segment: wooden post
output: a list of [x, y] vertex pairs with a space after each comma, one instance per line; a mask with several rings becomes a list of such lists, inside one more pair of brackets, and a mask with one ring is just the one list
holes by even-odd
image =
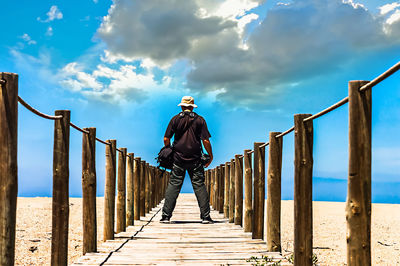
[[242, 226], [243, 214], [243, 157], [240, 155], [235, 155], [235, 217], [234, 219], [235, 225], [239, 225]]
[[206, 172], [208, 172], [208, 179], [207, 177], [208, 181], [208, 189], [209, 199], [211, 203], [211, 171], [210, 169]]
[[14, 265], [15, 257], [15, 242], [16, 220], [16, 213], [18, 186], [17, 155], [18, 147], [18, 137], [17, 139], [18, 129], [18, 75], [10, 73], [0, 72], [0, 79], [4, 80], [0, 85], [1, 90], [0, 99], [0, 265]]
[[145, 184], [145, 213], [149, 213], [150, 209], [150, 172], [151, 172], [150, 168], [149, 163], [146, 163], [146, 167]]
[[220, 166], [217, 166], [215, 169], [214, 176], [215, 174], [215, 188], [214, 192], [215, 204], [215, 208], [218, 212], [219, 210], [219, 197], [220, 181], [220, 177], [219, 179], [220, 173]]
[[225, 166], [226, 165], [222, 164], [220, 166], [219, 178], [219, 182], [220, 186], [219, 187], [219, 211], [220, 213], [224, 213], [224, 193], [225, 187], [224, 189], [225, 179], [224, 177], [225, 173]]
[[275, 252], [281, 252], [281, 223], [280, 225], [281, 217], [281, 180], [282, 158], [282, 137], [278, 138], [275, 137], [281, 133], [279, 132], [270, 132], [269, 141], [269, 156], [267, 178], [267, 222], [266, 227], [267, 235], [266, 233], [267, 247], [268, 251]]
[[228, 162], [225, 163], [224, 174], [224, 213], [224, 217], [227, 218], [229, 217], [229, 194], [230, 178], [229, 180], [230, 174], [230, 166]]
[[120, 148], [121, 152], [118, 153], [118, 169], [117, 202], [117, 218], [116, 233], [118, 233], [126, 231], [126, 161], [127, 149], [125, 148]]
[[68, 238], [69, 216], [69, 150], [70, 128], [70, 111], [66, 110], [58, 110], [54, 112], [56, 116], [62, 115], [62, 119], [55, 120], [54, 135], [53, 166], [53, 186], [52, 209], [52, 232], [51, 255], [51, 265], [67, 265], [68, 261]]
[[229, 223], [234, 223], [235, 213], [235, 163], [234, 159], [231, 159], [230, 166], [230, 181], [229, 204]]
[[207, 192], [208, 194], [208, 170], [205, 170], [205, 184]]
[[252, 154], [249, 154], [250, 150], [246, 149], [245, 151], [244, 149], [244, 174], [245, 182], [244, 180], [245, 200], [244, 221], [244, 232], [252, 232], [252, 225], [253, 221], [252, 219], [253, 215], [252, 204]]
[[347, 265], [351, 266], [360, 265], [371, 265], [371, 118], [372, 98], [370, 89], [359, 93], [359, 88], [368, 83], [368, 81], [349, 81], [349, 166], [348, 193], [346, 207], [347, 233]]
[[133, 226], [134, 224], [134, 176], [134, 169], [133, 171], [134, 165], [134, 154], [132, 153], [128, 153], [127, 162], [127, 193], [126, 222], [126, 226]]
[[134, 220], [140, 220], [140, 180], [141, 172], [140, 174], [141, 166], [141, 159], [140, 157], [136, 157], [134, 161], [134, 207]]
[[253, 224], [252, 239], [264, 239], [264, 217], [265, 195], [265, 147], [259, 147], [264, 143], [260, 142], [254, 142], [254, 154], [253, 158], [254, 178], [253, 189], [254, 193], [253, 210]]
[[214, 192], [214, 169], [211, 169], [210, 172], [210, 204], [213, 209], [214, 209], [214, 195], [213, 190]]
[[155, 168], [157, 167], [152, 167], [152, 171], [151, 186], [151, 209], [155, 207], [156, 207], [155, 195], [156, 193], [155, 186], [156, 178], [159, 178], [159, 169]]
[[104, 222], [103, 237], [103, 241], [112, 240], [114, 239], [114, 232], [115, 210], [115, 202], [116, 180], [116, 140], [108, 140], [106, 141], [112, 145], [106, 145], [106, 160], [105, 183], [104, 206]]
[[145, 217], [145, 187], [146, 169], [146, 161], [141, 161], [140, 182], [140, 215], [141, 217]]
[[313, 122], [311, 121], [303, 122], [303, 120], [312, 115], [306, 114], [298, 114], [294, 116], [295, 130], [295, 157], [294, 162], [295, 166], [294, 173], [294, 264], [298, 266], [312, 266], [312, 246], [313, 240], [312, 221], [312, 182], [313, 160]]
[[82, 134], [82, 199], [83, 205], [82, 210], [83, 220], [83, 255], [89, 252], [97, 252], [97, 229], [96, 206], [96, 167], [95, 162], [96, 132], [96, 128], [83, 128], [90, 133], [88, 134]]

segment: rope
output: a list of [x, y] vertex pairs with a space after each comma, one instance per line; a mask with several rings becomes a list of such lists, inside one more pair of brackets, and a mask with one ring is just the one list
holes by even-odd
[[111, 143], [106, 142], [96, 137], [96, 140], [101, 143], [107, 145], [111, 145]]
[[359, 90], [361, 92], [365, 90], [369, 89], [373, 87], [381, 82], [396, 72], [400, 69], [400, 61], [397, 63], [379, 76], [367, 84], [361, 87]]
[[280, 134], [275, 136], [277, 138], [283, 137], [284, 136], [288, 134], [293, 131], [294, 131], [294, 125], [293, 127], [284, 132]]
[[320, 112], [316, 114], [304, 119], [303, 121], [305, 122], [311, 120], [313, 120], [326, 114], [332, 111], [345, 104], [349, 101], [349, 98], [347, 97], [345, 98], [331, 106]]
[[267, 142], [259, 146], [261, 148], [265, 147], [269, 145], [269, 142]]
[[87, 131], [83, 129], [80, 128], [71, 122], [70, 121], [70, 126], [79, 131], [85, 134], [89, 134], [89, 131]]
[[3, 79], [0, 79], [0, 85], [2, 85], [6, 83], [7, 82]]
[[51, 120], [58, 120], [63, 118], [63, 116], [62, 115], [56, 116], [52, 116], [42, 113], [39, 111], [35, 109], [27, 103], [20, 97], [18, 95], [18, 102], [20, 103], [27, 109], [33, 113], [43, 118]]

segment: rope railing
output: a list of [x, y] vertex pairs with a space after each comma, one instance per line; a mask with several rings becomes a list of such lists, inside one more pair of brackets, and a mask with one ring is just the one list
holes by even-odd
[[[251, 232], [254, 239], [264, 239], [264, 207], [266, 175], [265, 149], [263, 147], [269, 146], [267, 185], [267, 209], [268, 213], [265, 225], [267, 229], [266, 239], [268, 251], [281, 252], [280, 222], [281, 218], [281, 184], [283, 137], [296, 130], [295, 138], [294, 197], [295, 206], [294, 233], [297, 237], [294, 241], [294, 255], [295, 265], [311, 265], [309, 260], [312, 256], [312, 225], [312, 199], [313, 149], [313, 120], [318, 118], [344, 105], [349, 102], [349, 174], [347, 199], [346, 218], [349, 234], [347, 242], [347, 251], [348, 265], [354, 264], [351, 260], [351, 256], [357, 256], [362, 265], [371, 265], [371, 252], [364, 252], [365, 246], [370, 246], [371, 241], [370, 228], [359, 224], [370, 225], [371, 215], [369, 211], [371, 207], [371, 142], [372, 92], [368, 91], [400, 69], [400, 61], [370, 82], [364, 81], [350, 81], [348, 96], [325, 109], [313, 115], [307, 114], [294, 114], [294, 126], [284, 132], [270, 132], [268, 143], [254, 142], [254, 150], [244, 150], [243, 155], [235, 155], [234, 159], [206, 171], [206, 187], [209, 194], [210, 203], [214, 209], [224, 213], [229, 222], [241, 225], [243, 220], [245, 232]], [[246, 205], [244, 210], [242, 204], [245, 198]], [[221, 192], [226, 194], [221, 198]], [[243, 175], [245, 180], [243, 189]], [[356, 250], [358, 254], [352, 254]]]
[[20, 103], [27, 109], [33, 113], [43, 118], [51, 120], [58, 120], [63, 118], [63, 116], [53, 116], [45, 114], [39, 111], [31, 106], [27, 103], [19, 96], [18, 97], [18, 102]]
[[82, 133], [87, 134], [89, 134], [89, 131], [87, 131], [77, 126], [71, 122], [70, 121], [70, 126], [79, 131]]
[[[82, 210], [83, 236], [83, 243], [82, 248], [83, 254], [97, 251], [96, 204], [96, 141], [106, 145], [105, 150], [105, 173], [104, 214], [103, 241], [114, 239], [115, 233], [126, 231], [126, 226], [133, 225], [135, 220], [140, 220], [140, 215], [144, 216], [160, 203], [164, 197], [170, 173], [163, 172], [139, 157], [133, 159], [134, 153], [128, 153], [127, 148], [116, 148], [116, 140], [104, 141], [96, 137], [96, 128], [81, 128], [70, 121], [71, 110], [55, 110], [55, 116], [45, 114], [34, 108], [18, 96], [18, 74], [0, 72], [0, 87], [4, 95], [0, 99], [0, 144], [3, 150], [8, 156], [0, 156], [0, 164], [6, 175], [0, 175], [0, 183], [8, 184], [0, 195], [0, 209], [6, 210], [0, 214], [0, 246], [5, 248], [0, 249], [0, 264], [9, 265], [14, 265], [16, 220], [16, 207], [18, 188], [17, 156], [18, 148], [18, 102], [27, 109], [40, 117], [55, 121], [54, 126], [53, 166], [53, 180], [52, 215], [51, 264], [55, 265], [67, 265], [68, 229], [69, 211], [69, 185], [70, 127], [82, 133], [82, 190], [83, 206]], [[165, 178], [155, 178], [161, 175]], [[117, 191], [118, 197], [114, 199]], [[139, 201], [140, 205], [134, 204]], [[120, 153], [117, 157], [116, 151]]]

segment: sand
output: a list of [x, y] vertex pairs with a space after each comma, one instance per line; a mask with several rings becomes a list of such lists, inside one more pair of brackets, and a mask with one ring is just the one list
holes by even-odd
[[[50, 265], [51, 239], [51, 198], [18, 198], [16, 247], [16, 265]], [[346, 265], [346, 238], [345, 203], [331, 202], [314, 202], [314, 216], [313, 220], [314, 230], [314, 253], [318, 256], [319, 265]], [[373, 204], [372, 209], [372, 265], [400, 265], [400, 205], [390, 204]], [[70, 198], [69, 264], [73, 262], [82, 255], [82, 235], [81, 198]], [[282, 201], [282, 248], [285, 255], [293, 251], [293, 201]], [[98, 243], [102, 243], [103, 209], [103, 198], [98, 198], [97, 203], [98, 209], [97, 213], [98, 221]]]

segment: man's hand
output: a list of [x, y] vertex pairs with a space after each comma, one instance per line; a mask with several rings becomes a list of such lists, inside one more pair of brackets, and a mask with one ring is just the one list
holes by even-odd
[[210, 165], [213, 160], [213, 156], [211, 143], [210, 143], [209, 139], [206, 139], [201, 142], [203, 142], [203, 146], [204, 146], [208, 154], [211, 158], [209, 162], [203, 167], [207, 168]]

